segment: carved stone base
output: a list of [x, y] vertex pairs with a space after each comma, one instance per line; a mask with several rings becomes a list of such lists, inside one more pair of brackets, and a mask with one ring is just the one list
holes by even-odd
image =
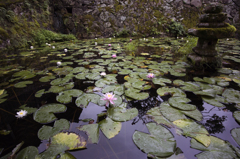
[[221, 67], [222, 65], [222, 59], [219, 55], [208, 57], [204, 56], [200, 56], [194, 53], [192, 53], [188, 55], [188, 59], [196, 69], [209, 69], [213, 70]]
[[200, 56], [216, 56], [217, 54], [217, 50], [216, 52], [215, 47], [217, 43], [218, 39], [209, 39], [199, 38], [198, 41], [197, 46], [192, 49], [194, 52]]

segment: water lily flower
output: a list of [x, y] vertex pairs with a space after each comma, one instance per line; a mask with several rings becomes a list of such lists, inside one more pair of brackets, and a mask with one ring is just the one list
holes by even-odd
[[109, 38], [110, 40], [112, 39], [110, 38]]
[[30, 49], [33, 49], [35, 47], [31, 46], [30, 45]]
[[130, 39], [130, 43], [132, 40], [133, 39]]
[[145, 40], [148, 41], [148, 39]]
[[189, 42], [187, 39], [187, 44]]
[[100, 72], [102, 73], [99, 75], [104, 76], [107, 74], [105, 72]]
[[59, 62], [58, 60], [57, 65], [60, 66], [61, 64], [60, 60]]
[[143, 40], [145, 41], [145, 37]]
[[95, 42], [95, 45], [97, 45], [97, 42]]
[[51, 44], [48, 44], [48, 46], [51, 46]]
[[147, 78], [154, 78], [155, 76], [153, 73], [149, 73], [147, 76]]
[[106, 93], [104, 96], [104, 98], [100, 100], [103, 100], [107, 101], [106, 103], [106, 107], [109, 103], [109, 102], [114, 105], [114, 104], [113, 100], [117, 100], [118, 99], [113, 97], [116, 96], [112, 93]]
[[115, 39], [115, 36], [114, 37]]
[[151, 38], [154, 39], [154, 37]]
[[229, 41], [229, 38], [225, 39], [228, 41]]
[[95, 38], [96, 40], [98, 39], [96, 38]]
[[25, 110], [21, 110], [18, 112], [17, 113], [16, 117], [19, 118], [21, 118], [27, 115], [27, 111]]
[[109, 48], [111, 45], [112, 44], [108, 44]]
[[48, 45], [48, 43], [45, 44]]
[[55, 49], [55, 46], [52, 46], [52, 49]]
[[64, 48], [64, 52], [67, 52], [69, 50], [65, 49]]
[[116, 54], [113, 54], [112, 57], [115, 58], [117, 57]]

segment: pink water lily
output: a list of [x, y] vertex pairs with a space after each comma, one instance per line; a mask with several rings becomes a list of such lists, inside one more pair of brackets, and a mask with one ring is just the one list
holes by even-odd
[[118, 56], [115, 54], [113, 54], [112, 57], [115, 58]]
[[112, 93], [106, 93], [104, 96], [104, 98], [100, 100], [103, 100], [107, 101], [106, 103], [106, 107], [109, 103], [109, 102], [114, 105], [114, 104], [113, 100], [117, 100], [118, 99], [113, 97], [116, 96]]
[[133, 39], [130, 39], [130, 43], [132, 40]]
[[155, 76], [153, 73], [149, 73], [147, 76], [147, 78], [154, 78]]
[[109, 48], [111, 45], [112, 44], [108, 44]]

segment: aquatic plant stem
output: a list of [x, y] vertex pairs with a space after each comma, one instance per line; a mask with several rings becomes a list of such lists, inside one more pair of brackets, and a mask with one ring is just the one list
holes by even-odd
[[29, 99], [33, 94], [33, 92], [27, 99], [24, 103], [25, 105]]
[[77, 110], [75, 110], [72, 120], [69, 130], [71, 130], [72, 124], [74, 120], [75, 116]]
[[14, 90], [13, 89], [12, 87], [12, 89], [20, 105], [21, 106], [22, 105], [19, 100]]
[[118, 159], [119, 159], [117, 155], [109, 143], [107, 139], [106, 141], [107, 143], [116, 157]]

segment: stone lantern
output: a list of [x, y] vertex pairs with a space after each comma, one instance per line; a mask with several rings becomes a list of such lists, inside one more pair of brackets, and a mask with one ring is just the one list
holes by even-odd
[[192, 49], [193, 53], [192, 53], [188, 55], [188, 59], [192, 62], [195, 67], [206, 68], [215, 69], [219, 67], [221, 67], [222, 63], [221, 56], [220, 56], [215, 48], [218, 41], [218, 39], [224, 38], [233, 37], [236, 30], [237, 29], [233, 26], [229, 24], [224, 22], [227, 17], [226, 13], [222, 12], [223, 8], [220, 4], [216, 3], [210, 3], [209, 5], [205, 7], [203, 11], [204, 13], [199, 17], [200, 23], [198, 24], [198, 28], [193, 28], [188, 30], [189, 34], [194, 36], [199, 37], [198, 40], [197, 46]]

